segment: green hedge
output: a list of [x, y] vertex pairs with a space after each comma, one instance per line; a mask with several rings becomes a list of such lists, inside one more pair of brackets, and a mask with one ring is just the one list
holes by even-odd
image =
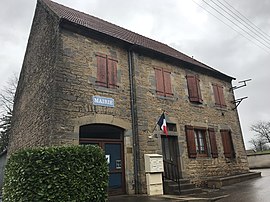
[[89, 145], [87, 146], [72, 146], [41, 148], [23, 150], [10, 156], [5, 169], [5, 177], [3, 195], [3, 202], [30, 202], [34, 201], [41, 202], [45, 201], [62, 202], [76, 202], [105, 201], [107, 197], [108, 175], [108, 167], [104, 152], [98, 147]]

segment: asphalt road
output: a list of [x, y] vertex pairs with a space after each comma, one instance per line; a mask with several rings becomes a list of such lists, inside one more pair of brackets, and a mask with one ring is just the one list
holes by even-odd
[[253, 171], [258, 171], [262, 172], [262, 177], [253, 179], [243, 182], [239, 183], [229, 186], [223, 187], [220, 191], [227, 193], [229, 196], [223, 199], [217, 201], [222, 202], [270, 202], [270, 169], [260, 169], [258, 170], [250, 170]]

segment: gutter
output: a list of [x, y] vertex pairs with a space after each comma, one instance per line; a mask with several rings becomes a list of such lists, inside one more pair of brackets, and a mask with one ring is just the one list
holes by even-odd
[[130, 104], [131, 108], [132, 128], [133, 145], [133, 149], [134, 175], [134, 184], [135, 194], [139, 194], [140, 192], [139, 174], [140, 164], [140, 152], [139, 143], [138, 124], [137, 108], [136, 95], [136, 85], [134, 75], [135, 75], [134, 70], [134, 53], [131, 49], [135, 46], [131, 46], [128, 50], [128, 61], [129, 71], [130, 91]]

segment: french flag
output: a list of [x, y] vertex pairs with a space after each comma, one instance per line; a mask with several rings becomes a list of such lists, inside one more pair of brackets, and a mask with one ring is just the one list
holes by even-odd
[[168, 135], [167, 126], [164, 112], [163, 112], [159, 119], [157, 123], [160, 127], [160, 128], [164, 133], [164, 135], [165, 133], [167, 137]]

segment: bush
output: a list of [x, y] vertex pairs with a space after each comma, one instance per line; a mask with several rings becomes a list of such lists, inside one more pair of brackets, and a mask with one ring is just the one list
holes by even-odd
[[99, 147], [89, 145], [85, 146], [70, 146], [43, 148], [29, 149], [23, 150], [10, 156], [6, 166], [4, 187], [3, 194], [3, 202], [30, 202], [34, 201], [41, 202], [45, 201], [62, 202], [76, 202], [105, 201], [107, 197], [108, 175], [108, 167], [104, 152]]

